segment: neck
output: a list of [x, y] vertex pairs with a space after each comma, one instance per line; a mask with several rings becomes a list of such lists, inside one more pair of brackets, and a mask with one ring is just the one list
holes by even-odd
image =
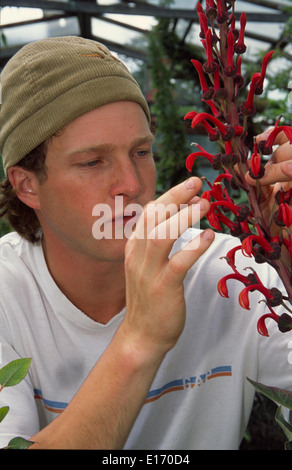
[[48, 268], [53, 278], [60, 289], [73, 304], [80, 310], [95, 321], [101, 323], [105, 324], [109, 321], [125, 307], [125, 285], [124, 264], [124, 260], [114, 261], [98, 261], [87, 256], [85, 254], [73, 252], [67, 247], [62, 246], [57, 249], [55, 244], [50, 245], [47, 240], [43, 239], [43, 249]]

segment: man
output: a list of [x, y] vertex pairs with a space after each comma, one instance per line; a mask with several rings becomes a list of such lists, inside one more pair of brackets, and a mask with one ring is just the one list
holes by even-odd
[[[27, 379], [16, 386], [1, 392], [1, 402], [11, 408], [0, 428], [1, 444], [6, 445], [10, 438], [20, 435], [34, 442], [31, 448], [106, 449], [233, 449], [240, 444], [252, 405], [254, 392], [245, 376], [287, 388], [292, 386], [291, 364], [287, 361], [288, 338], [269, 325], [270, 338], [264, 342], [256, 331], [256, 320], [265, 308], [255, 293], [252, 308], [257, 308], [257, 316], [239, 312], [237, 300], [238, 287], [234, 285], [234, 296], [227, 301], [218, 297], [216, 290], [217, 281], [228, 272], [225, 262], [217, 260], [236, 242], [228, 237], [215, 236], [212, 230], [203, 231], [186, 245], [169, 237], [156, 236], [161, 226], [168, 230], [179, 214], [180, 225], [177, 237], [207, 213], [208, 203], [198, 197], [201, 187], [200, 179], [194, 177], [172, 189], [155, 201], [155, 167], [153, 161], [149, 109], [137, 85], [123, 65], [101, 45], [79, 37], [53, 38], [26, 46], [8, 64], [2, 74], [3, 104], [1, 147], [7, 180], [2, 184], [2, 211], [8, 215], [19, 233], [6, 235], [1, 241], [0, 308], [0, 330], [3, 364], [22, 356], [33, 358]], [[130, 237], [96, 237], [93, 229], [95, 209], [102, 206], [111, 208], [112, 216], [104, 222], [115, 231], [133, 222], [135, 230]], [[267, 172], [266, 183], [291, 180], [286, 161], [291, 159], [291, 152], [284, 143], [279, 152], [279, 161]], [[152, 205], [172, 208], [171, 217], [158, 210], [151, 219], [148, 209]], [[133, 205], [145, 208], [137, 220], [126, 210]], [[261, 280], [268, 284], [274, 273], [263, 269]], [[120, 213], [116, 208], [117, 197], [122, 203]], [[200, 206], [200, 214], [192, 208]]]

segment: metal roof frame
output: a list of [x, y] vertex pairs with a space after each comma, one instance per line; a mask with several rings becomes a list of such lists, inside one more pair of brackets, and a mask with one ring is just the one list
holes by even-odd
[[[168, 8], [155, 5], [146, 0], [118, 0], [114, 3], [106, 5], [99, 4], [97, 0], [69, 0], [65, 1], [49, 0], [1, 0], [1, 7], [10, 6], [26, 8], [41, 8], [46, 16], [40, 19], [1, 25], [1, 29], [14, 28], [18, 26], [53, 21], [57, 19], [77, 17], [81, 36], [101, 41], [113, 51], [133, 58], [147, 61], [146, 50], [126, 44], [120, 44], [114, 40], [109, 40], [96, 36], [92, 31], [91, 19], [96, 18], [108, 23], [147, 35], [149, 31], [122, 21], [117, 21], [104, 15], [117, 14], [127, 16], [149, 16], [157, 19], [164, 18], [173, 19], [175, 29], [178, 20], [186, 20], [185, 32], [182, 40], [186, 42], [191, 26], [199, 21], [194, 8], [189, 9], [183, 8]], [[284, 10], [285, 6], [292, 5], [291, 1], [257, 0], [244, 0], [248, 4], [258, 5], [260, 11], [246, 11], [248, 23], [284, 24], [287, 20], [287, 14]], [[267, 35], [252, 31], [246, 31], [246, 37], [259, 41], [271, 48], [280, 47], [283, 51], [290, 41], [283, 33], [276, 40]], [[0, 67], [4, 66], [11, 56], [30, 39], [14, 47], [1, 47]], [[291, 53], [284, 53], [288, 60], [292, 60]], [[236, 19], [240, 18], [240, 12], [237, 12]]]

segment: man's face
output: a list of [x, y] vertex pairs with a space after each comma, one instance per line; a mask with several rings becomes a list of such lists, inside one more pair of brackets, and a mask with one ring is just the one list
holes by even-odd
[[66, 247], [75, 252], [100, 260], [122, 260], [127, 238], [95, 240], [92, 230], [95, 219], [92, 214], [93, 208], [100, 204], [107, 204], [114, 217], [117, 198], [124, 208], [133, 203], [143, 206], [155, 197], [156, 172], [152, 152], [153, 138], [144, 112], [138, 104], [131, 102], [115, 102], [94, 110], [85, 114], [65, 127], [58, 136], [53, 137], [48, 146], [46, 158], [47, 180], [38, 187], [39, 208], [36, 212], [42, 226], [45, 242], [49, 240], [61, 249]]

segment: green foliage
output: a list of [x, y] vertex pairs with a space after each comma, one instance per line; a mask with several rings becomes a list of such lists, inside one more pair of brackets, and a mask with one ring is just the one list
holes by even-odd
[[288, 440], [285, 445], [285, 450], [292, 450], [292, 425], [284, 419], [282, 412], [282, 406], [292, 411], [292, 392], [275, 387], [267, 386], [262, 384], [258, 382], [253, 381], [248, 378], [247, 379], [256, 389], [256, 390], [275, 402], [280, 405], [277, 410], [275, 418], [276, 421], [280, 426], [284, 432]]
[[5, 387], [15, 386], [16, 385], [25, 378], [31, 363], [31, 359], [18, 359], [11, 362], [2, 368], [0, 370], [0, 391]]
[[11, 440], [10, 441], [5, 449], [19, 449], [17, 450], [23, 449], [21, 450], [26, 449], [32, 445], [32, 442], [20, 437], [16, 437]]
[[[26, 376], [30, 366], [31, 362], [31, 358], [24, 358], [15, 360], [9, 363], [0, 369], [0, 392], [6, 387], [14, 386], [21, 382]], [[20, 437], [16, 437], [10, 441], [5, 449], [25, 449], [31, 446], [32, 442], [24, 439]], [[5, 406], [0, 408], [0, 424], [6, 416], [9, 411], [9, 406]]]
[[[185, 158], [191, 152], [186, 142], [186, 124], [183, 120], [185, 114], [189, 111], [187, 102], [192, 103], [194, 95], [194, 78], [196, 81], [196, 74], [190, 59], [202, 56], [201, 48], [187, 44], [179, 38], [174, 29], [174, 19], [157, 19], [157, 24], [148, 35], [148, 52], [151, 82], [154, 95], [153, 99], [152, 112], [156, 120], [157, 130], [155, 151], [156, 155], [157, 181], [157, 193], [160, 194], [189, 176], [185, 167]], [[171, 4], [173, 0], [162, 0], [159, 5], [167, 7]], [[202, 102], [199, 96], [198, 103]]]
[[152, 84], [154, 91], [154, 104], [151, 112], [156, 116], [157, 128], [156, 149], [157, 157], [157, 192], [161, 193], [176, 183], [180, 178], [181, 174], [185, 175], [185, 158], [187, 154], [182, 118], [175, 100], [175, 89], [172, 80], [171, 62], [165, 52], [163, 47], [164, 33], [167, 29], [168, 25], [168, 20], [160, 20], [156, 28], [155, 26], [149, 36], [149, 44], [148, 49], [150, 60], [150, 69]]

